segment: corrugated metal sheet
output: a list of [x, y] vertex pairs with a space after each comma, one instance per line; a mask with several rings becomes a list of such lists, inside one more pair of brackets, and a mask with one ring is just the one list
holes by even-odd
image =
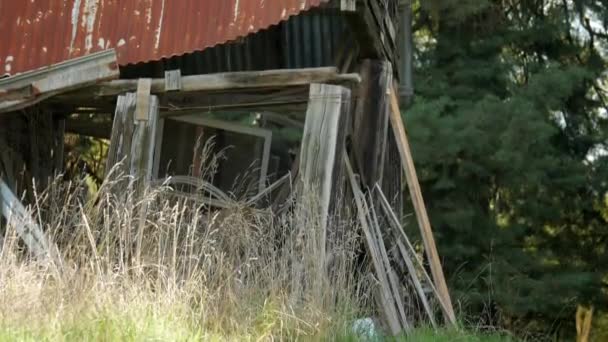
[[356, 41], [345, 17], [334, 12], [314, 10], [290, 18], [280, 24], [233, 42], [216, 46], [205, 50], [148, 63], [142, 63], [121, 68], [121, 78], [164, 77], [164, 71], [179, 69], [183, 75], [204, 74], [211, 73], [276, 69], [321, 67], [330, 66], [341, 66], [343, 61], [346, 57], [344, 53], [340, 56], [340, 50], [345, 48], [357, 50]]
[[0, 74], [14, 74], [35, 69], [110, 48], [116, 48], [120, 65], [151, 61], [201, 50], [242, 37], [268, 27], [310, 8], [318, 6], [328, 0], [131, 0], [20, 0], [16, 1], [0, 1], [0, 30], [2, 37], [0, 44]]

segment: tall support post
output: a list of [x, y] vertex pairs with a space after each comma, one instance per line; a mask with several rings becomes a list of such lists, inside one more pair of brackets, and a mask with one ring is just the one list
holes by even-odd
[[[315, 255], [314, 276], [313, 282], [327, 284], [326, 268], [329, 258], [327, 257], [331, 242], [328, 238], [328, 224], [331, 214], [338, 208], [337, 203], [341, 200], [343, 169], [343, 159], [350, 106], [350, 90], [345, 87], [325, 84], [311, 84], [309, 100], [300, 152], [300, 157], [298, 173], [300, 181], [298, 186], [300, 190], [296, 212], [296, 226], [299, 236], [313, 237], [314, 244], [305, 244], [308, 250], [302, 251], [301, 255]], [[296, 257], [293, 261], [293, 293], [297, 296], [302, 285], [303, 268], [306, 263], [298, 257], [299, 253], [295, 253]], [[323, 293], [314, 294], [317, 298], [322, 298]], [[340, 233], [333, 230], [330, 236]], [[295, 248], [304, 247], [296, 245]]]
[[396, 139], [410, 194], [413, 204], [419, 228], [421, 232], [425, 250], [430, 264], [431, 273], [438, 292], [442, 300], [445, 305], [444, 312], [446, 320], [452, 324], [455, 324], [456, 320], [454, 311], [437, 250], [426, 208], [421, 191], [404, 125], [401, 115], [395, 87], [387, 88], [390, 98], [391, 111], [390, 114], [390, 122]]
[[300, 153], [299, 174], [304, 185], [304, 189], [313, 193], [318, 197], [318, 213], [323, 221], [322, 226], [327, 225], [327, 218], [332, 209], [332, 205], [339, 199], [340, 189], [336, 187], [343, 176], [343, 168], [342, 159], [344, 148], [350, 109], [350, 90], [345, 87], [325, 84], [310, 84], [310, 97], [306, 117], [304, 131]]
[[[138, 95], [134, 93], [127, 93], [118, 97], [112, 131], [111, 139], [106, 166], [106, 175], [120, 163], [119, 170], [112, 171], [119, 173], [132, 176], [137, 190], [141, 190], [151, 179], [152, 175], [156, 136], [156, 128], [159, 116], [158, 97], [147, 95], [146, 115], [142, 115], [139, 110], [136, 118], [136, 109], [138, 102]], [[139, 103], [142, 103], [141, 97]]]
[[387, 99], [386, 90], [392, 82], [392, 68], [390, 62], [375, 60], [366, 60], [362, 63], [360, 72], [362, 80], [359, 86], [353, 121], [354, 126], [353, 131], [352, 151], [356, 161], [356, 165], [363, 182], [369, 188], [374, 187], [376, 183], [380, 183], [384, 172], [389, 116], [389, 105]]
[[[141, 80], [137, 93], [128, 93], [118, 97], [106, 167], [106, 178], [110, 172], [116, 172], [118, 176], [127, 175], [131, 176], [127, 189], [127, 193], [131, 192], [137, 196], [144, 196], [152, 178], [154, 166], [154, 160], [157, 126], [159, 119], [159, 102], [157, 96], [150, 95], [149, 81]], [[142, 240], [146, 223], [146, 216], [148, 209], [148, 200], [142, 202], [139, 212], [139, 221], [136, 239], [135, 260], [138, 265], [141, 261], [141, 252]], [[130, 234], [127, 239], [131, 238]]]

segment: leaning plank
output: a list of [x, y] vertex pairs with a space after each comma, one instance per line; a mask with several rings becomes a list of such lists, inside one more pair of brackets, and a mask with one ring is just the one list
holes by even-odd
[[21, 237], [31, 253], [36, 257], [40, 259], [45, 259], [50, 257], [51, 253], [48, 242], [44, 233], [38, 225], [34, 221], [25, 208], [3, 180], [0, 179], [0, 203], [2, 215], [6, 218], [7, 222], [12, 223], [18, 235]]
[[[432, 310], [426, 296], [411, 257], [400, 238], [404, 238], [410, 248], [410, 252], [415, 257], [415, 252], [397, 219], [396, 215], [390, 206], [390, 204], [386, 198], [380, 187], [376, 184], [375, 189], [378, 195], [378, 199], [385, 214], [388, 218], [389, 223], [392, 227], [395, 234], [395, 238], [398, 249], [406, 265], [406, 267], [425, 310], [433, 327], [436, 327], [436, 321]], [[429, 284], [436, 292], [435, 288], [428, 277]], [[419, 266], [425, 274], [424, 267], [421, 262]], [[437, 296], [437, 297], [442, 304], [441, 298]], [[443, 303], [441, 308], [444, 308]]]
[[25, 108], [53, 96], [76, 89], [89, 86], [100, 82], [119, 78], [119, 73], [115, 51], [111, 49], [70, 60], [33, 71], [20, 74], [0, 80], [0, 113]]
[[429, 260], [432, 275], [436, 286], [447, 309], [446, 315], [450, 322], [455, 322], [455, 316], [451, 300], [436, 246], [426, 208], [422, 195], [404, 125], [402, 120], [396, 93], [394, 86], [389, 90], [391, 108], [390, 117], [390, 122], [396, 139], [397, 145], [405, 173], [410, 194], [413, 204], [418, 224], [422, 237], [426, 254]]
[[[393, 294], [393, 297], [399, 313], [403, 327], [407, 330], [412, 329], [405, 313], [405, 305], [404, 305], [401, 297], [400, 286], [394, 271], [390, 263], [390, 261], [386, 247], [384, 243], [384, 238], [381, 231], [377, 215], [373, 204], [368, 206], [368, 204], [364, 201], [365, 207], [370, 216], [370, 226], [380, 252], [380, 256], [385, 266], [388, 281]], [[369, 203], [373, 203], [373, 199], [371, 195], [368, 199]]]
[[365, 236], [365, 240], [368, 251], [371, 257], [373, 267], [379, 281], [380, 289], [380, 296], [382, 304], [381, 311], [383, 311], [385, 317], [392, 334], [396, 335], [402, 332], [404, 328], [401, 323], [397, 312], [397, 308], [392, 293], [384, 263], [380, 254], [377, 242], [372, 232], [364, 201], [365, 199], [358, 184], [348, 156], [344, 154], [343, 158], [350, 184], [357, 208], [357, 214]]
[[338, 192], [335, 186], [342, 172], [342, 158], [346, 136], [344, 128], [350, 110], [350, 90], [344, 87], [324, 84], [312, 84], [310, 90], [310, 98], [308, 106], [300, 152], [299, 174], [303, 183], [305, 192], [318, 197], [319, 202], [318, 213], [322, 221], [321, 225], [325, 226], [332, 205], [338, 197]]
[[[181, 92], [192, 92], [246, 89], [300, 86], [315, 83], [357, 83], [361, 80], [358, 74], [340, 74], [336, 67], [323, 67], [319, 68], [286, 69], [259, 71], [250, 71], [223, 73], [200, 75], [185, 76], [181, 78]], [[134, 92], [137, 88], [138, 80], [117, 80], [101, 83], [87, 90], [97, 96], [115, 96], [127, 92]], [[166, 84], [164, 78], [151, 79], [151, 92], [155, 94], [167, 92]]]

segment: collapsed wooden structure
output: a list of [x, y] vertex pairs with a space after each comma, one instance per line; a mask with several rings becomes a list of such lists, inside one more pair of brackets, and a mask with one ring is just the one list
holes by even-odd
[[[226, 191], [240, 181], [241, 171], [250, 166], [254, 175], [252, 183], [242, 194], [250, 205], [267, 196], [273, 206], [285, 201], [285, 181], [290, 178], [319, 195], [318, 209], [324, 217], [329, 217], [345, 191], [350, 193], [355, 203], [379, 284], [380, 307], [393, 334], [407, 331], [411, 325], [401, 302], [404, 282], [412, 282], [433, 325], [435, 321], [423, 284], [432, 289], [447, 322], [454, 323], [454, 314], [420, 189], [399, 107], [399, 89], [412, 92], [407, 80], [408, 65], [400, 66], [399, 41], [406, 41], [398, 11], [408, 13], [402, 2], [388, 0], [342, 1], [320, 1], [319, 7], [295, 16], [275, 27], [198, 52], [144, 63], [121, 65], [116, 51], [108, 49], [0, 80], [0, 162], [2, 177], [12, 190], [21, 192], [45, 184], [46, 180], [63, 170], [63, 142], [65, 133], [86, 135], [110, 140], [105, 171], [131, 175], [134, 182], [128, 185], [135, 191], [160, 184], [171, 184], [179, 194], [188, 196], [188, 189], [206, 187], [208, 205], [218, 207], [226, 206]], [[406, 185], [415, 210], [431, 275], [427, 273], [401, 226]], [[221, 138], [215, 150], [233, 146], [214, 180], [206, 183], [200, 173], [204, 163], [200, 158], [205, 140], [212, 136]], [[290, 146], [281, 146], [272, 139], [278, 129], [294, 129], [301, 138]], [[399, 267], [412, 278], [405, 280], [397, 276]], [[247, 118], [248, 124], [236, 122], [227, 117]], [[328, 31], [337, 45], [326, 45]], [[281, 43], [278, 47], [266, 43], [277, 37]], [[257, 49], [266, 49], [267, 56], [260, 56]]]

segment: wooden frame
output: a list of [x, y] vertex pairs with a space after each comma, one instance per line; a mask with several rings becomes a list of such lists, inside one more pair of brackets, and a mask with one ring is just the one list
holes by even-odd
[[260, 194], [266, 187], [266, 181], [270, 156], [270, 151], [272, 139], [272, 131], [268, 129], [247, 126], [204, 117], [199, 114], [189, 114], [191, 115], [176, 116], [159, 120], [158, 129], [156, 137], [155, 156], [156, 154], [153, 171], [154, 177], [158, 178], [158, 174], [160, 166], [160, 156], [162, 149], [162, 143], [164, 128], [164, 120], [173, 120], [192, 124], [199, 125], [241, 134], [259, 137], [264, 139], [264, 143], [261, 163], [260, 168], [259, 190]]

